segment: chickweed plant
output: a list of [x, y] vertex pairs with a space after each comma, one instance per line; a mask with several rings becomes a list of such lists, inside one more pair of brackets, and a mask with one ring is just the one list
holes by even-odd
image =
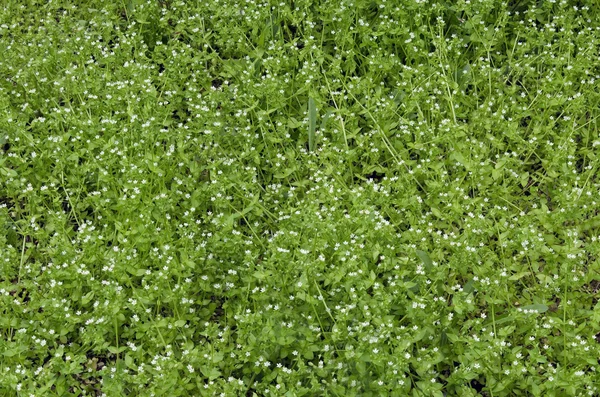
[[600, 221], [599, 138], [600, 96], [600, 9], [595, 1], [537, 0], [504, 1], [484, 0], [217, 0], [195, 1], [157, 0], [4, 0], [0, 8], [0, 396], [598, 396], [600, 343]]

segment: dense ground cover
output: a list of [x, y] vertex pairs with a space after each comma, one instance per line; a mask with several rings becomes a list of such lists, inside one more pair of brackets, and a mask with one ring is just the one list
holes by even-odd
[[121, 0], [111, 2], [6, 0], [0, 11], [0, 391], [4, 396], [125, 395], [156, 396], [403, 396], [556, 396], [599, 395], [600, 275], [598, 149], [600, 14], [586, 1], [296, 0], [292, 2], [215, 0], [202, 2]]

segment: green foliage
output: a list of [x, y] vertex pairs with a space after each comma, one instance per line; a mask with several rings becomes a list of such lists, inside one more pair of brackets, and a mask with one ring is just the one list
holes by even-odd
[[600, 16], [597, 8], [578, 1], [300, 0], [292, 2], [133, 0], [108, 2], [10, 1], [0, 8], [0, 395], [257, 396], [574, 396], [599, 394], [600, 278], [598, 147]]

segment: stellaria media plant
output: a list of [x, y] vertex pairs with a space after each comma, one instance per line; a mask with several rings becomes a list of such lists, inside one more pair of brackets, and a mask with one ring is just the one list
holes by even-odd
[[297, 0], [292, 2], [215, 0], [197, 2], [142, 0], [64, 2], [12, 0], [0, 5], [0, 338], [0, 394], [7, 396], [541, 396], [597, 396], [600, 314], [598, 145], [600, 16], [592, 1]]

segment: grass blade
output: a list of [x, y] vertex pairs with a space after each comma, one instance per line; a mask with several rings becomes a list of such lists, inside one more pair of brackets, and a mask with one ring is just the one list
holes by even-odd
[[309, 127], [308, 133], [309, 143], [309, 150], [310, 152], [314, 151], [315, 145], [316, 118], [317, 116], [315, 103], [313, 99], [309, 97], [308, 105]]

